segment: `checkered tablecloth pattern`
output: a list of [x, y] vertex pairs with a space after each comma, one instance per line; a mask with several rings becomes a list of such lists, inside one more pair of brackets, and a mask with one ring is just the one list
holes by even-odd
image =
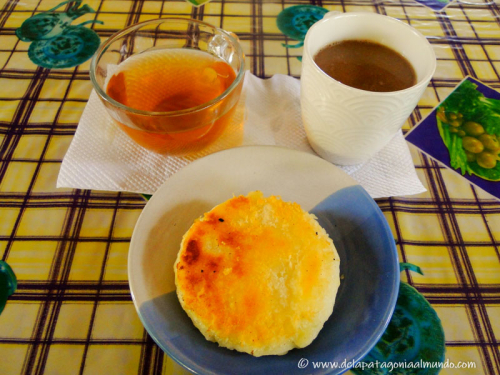
[[[135, 194], [55, 188], [58, 172], [92, 88], [89, 78], [90, 60], [74, 68], [51, 70], [33, 65], [28, 56], [29, 43], [20, 41], [14, 32], [27, 18], [56, 6], [60, 0], [0, 0], [0, 253], [18, 276], [18, 290], [10, 299], [0, 319], [0, 374], [176, 374], [184, 371], [162, 352], [143, 329], [133, 305], [127, 279], [127, 252], [134, 225], [145, 204], [144, 198]], [[420, 195], [376, 200], [389, 223], [396, 241], [401, 261], [413, 263], [421, 267], [426, 276], [405, 272], [402, 278], [418, 289], [431, 303], [441, 319], [446, 335], [446, 357], [453, 361], [475, 361], [476, 370], [443, 370], [442, 373], [500, 374], [500, 203], [412, 148], [417, 173], [429, 192]], [[460, 1], [437, 13], [413, 1], [351, 0], [313, 1], [216, 0], [196, 9], [185, 1], [137, 0], [83, 0], [96, 11], [78, 19], [75, 24], [90, 20], [104, 21], [89, 25], [103, 41], [118, 30], [137, 22], [169, 16], [189, 17], [202, 20], [238, 34], [246, 55], [247, 67], [259, 77], [269, 77], [276, 73], [300, 76], [302, 49], [285, 49], [281, 43], [295, 43], [280, 32], [276, 25], [276, 17], [286, 6], [311, 4], [342, 12], [359, 11], [376, 12], [397, 18], [412, 25], [429, 38], [438, 58], [436, 74], [414, 112], [405, 125], [405, 132], [417, 123], [468, 74], [500, 90], [500, 6], [489, 0]]]

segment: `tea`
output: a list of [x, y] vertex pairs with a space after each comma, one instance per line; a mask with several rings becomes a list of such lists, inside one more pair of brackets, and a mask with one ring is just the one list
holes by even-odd
[[326, 46], [317, 53], [314, 60], [320, 69], [336, 80], [346, 85], [362, 90], [378, 92], [386, 92], [404, 90], [416, 84], [416, 74], [411, 64], [399, 53], [381, 44], [363, 40], [344, 40]]
[[[158, 112], [182, 111], [208, 103], [225, 92], [235, 79], [236, 75], [232, 67], [222, 60], [206, 52], [189, 49], [163, 49], [150, 51], [135, 55], [121, 63], [107, 84], [106, 91], [109, 96], [120, 103], [132, 108], [145, 111]], [[201, 147], [211, 142], [219, 136], [230, 121], [236, 105], [231, 108], [227, 108], [229, 96], [220, 102], [185, 115], [152, 114], [151, 116], [135, 114], [129, 114], [126, 118], [131, 120], [133, 126], [125, 125], [122, 120], [117, 123], [130, 137], [143, 146], [157, 152], [167, 152], [186, 151], [186, 147], [192, 149]]]

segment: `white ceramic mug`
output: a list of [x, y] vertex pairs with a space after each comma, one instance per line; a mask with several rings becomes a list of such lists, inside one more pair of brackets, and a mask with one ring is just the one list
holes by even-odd
[[[310, 28], [305, 38], [301, 78], [301, 107], [304, 126], [309, 141], [314, 150], [325, 159], [335, 164], [346, 165], [358, 164], [367, 161], [386, 145], [402, 126], [414, 109], [427, 86], [436, 68], [436, 58], [432, 46], [420, 32], [400, 21], [390, 17], [374, 13], [350, 13], [330, 12]], [[374, 41], [389, 47], [403, 55], [412, 65], [417, 75], [417, 83], [408, 89], [391, 92], [373, 92], [357, 89], [343, 84], [324, 73], [316, 64], [313, 59], [319, 50], [334, 42], [352, 39]]]

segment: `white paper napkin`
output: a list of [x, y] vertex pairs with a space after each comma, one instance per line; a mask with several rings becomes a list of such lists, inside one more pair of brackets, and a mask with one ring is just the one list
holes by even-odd
[[[147, 150], [136, 144], [115, 125], [95, 92], [92, 92], [79, 124], [73, 140], [63, 160], [57, 182], [57, 187], [119, 191], [153, 194], [165, 180], [177, 171], [194, 160], [209, 154], [232, 146], [241, 141], [236, 132], [227, 131], [220, 139], [204, 150], [188, 156], [178, 157], [160, 155]], [[315, 154], [309, 145], [301, 122], [300, 105], [300, 80], [284, 75], [276, 75], [267, 80], [262, 80], [247, 72], [245, 78], [243, 91], [235, 121], [242, 121], [241, 116], [246, 116], [242, 145], [274, 145], [292, 148]], [[406, 142], [400, 131], [384, 149], [364, 164], [341, 168], [362, 185], [373, 198], [418, 194], [425, 191], [417, 176]]]

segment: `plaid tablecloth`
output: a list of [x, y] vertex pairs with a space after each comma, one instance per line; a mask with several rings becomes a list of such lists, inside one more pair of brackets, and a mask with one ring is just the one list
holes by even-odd
[[[132, 230], [146, 202], [137, 194], [54, 188], [58, 172], [90, 93], [89, 60], [74, 68], [48, 69], [32, 64], [28, 55], [29, 42], [20, 41], [14, 32], [27, 18], [58, 5], [60, 0], [34, 0], [10, 1], [0, 0], [0, 253], [18, 276], [18, 290], [10, 299], [0, 319], [0, 374], [176, 374], [184, 371], [162, 352], [144, 330], [134, 309], [127, 280], [127, 253]], [[429, 192], [420, 195], [377, 200], [393, 232], [401, 261], [413, 263], [423, 268], [425, 276], [405, 272], [402, 278], [418, 289], [431, 303], [441, 319], [446, 335], [446, 358], [453, 362], [474, 361], [478, 368], [467, 370], [443, 370], [442, 374], [453, 373], [500, 374], [500, 203], [412, 148], [417, 173]], [[500, 89], [500, 6], [489, 0], [460, 1], [437, 13], [413, 1], [356, 0], [308, 1], [215, 0], [197, 9], [185, 1], [83, 0], [97, 12], [84, 15], [74, 23], [96, 20], [104, 22], [88, 25], [103, 41], [116, 31], [137, 22], [168, 16], [179, 16], [199, 19], [239, 34], [249, 69], [259, 77], [269, 77], [276, 73], [300, 76], [302, 49], [285, 49], [281, 43], [293, 43], [276, 27], [276, 17], [285, 7], [301, 4], [315, 4], [331, 10], [376, 12], [394, 17], [410, 24], [429, 37], [438, 58], [437, 71], [419, 105], [404, 127], [405, 132], [416, 124], [468, 74]]]

